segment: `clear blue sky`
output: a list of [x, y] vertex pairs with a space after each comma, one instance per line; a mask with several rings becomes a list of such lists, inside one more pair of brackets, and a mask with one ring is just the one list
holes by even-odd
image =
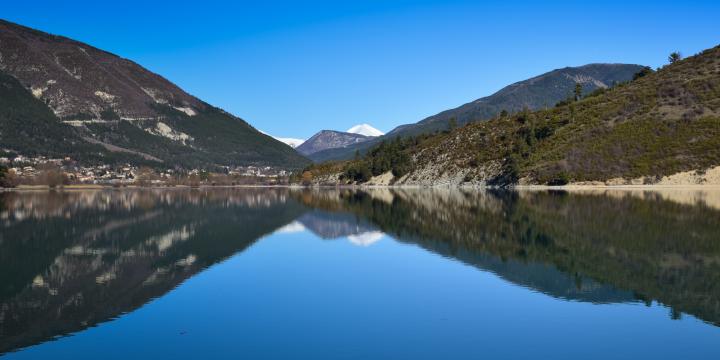
[[456, 1], [266, 1], [261, 4], [237, 1], [3, 1], [0, 17], [49, 32], [68, 36], [133, 60], [167, 78], [202, 99], [246, 119], [256, 127], [277, 136], [307, 138], [320, 129], [345, 130], [354, 124], [367, 122], [385, 132], [402, 123], [409, 123], [489, 94], [506, 85], [560, 67], [597, 62], [639, 63], [656, 67], [664, 63], [668, 53], [677, 49], [687, 56], [720, 43], [720, 1], [506, 1], [502, 2]]

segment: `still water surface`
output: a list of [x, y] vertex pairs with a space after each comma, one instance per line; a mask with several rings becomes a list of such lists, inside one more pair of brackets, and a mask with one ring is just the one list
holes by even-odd
[[356, 359], [435, 359], [474, 358], [509, 359], [719, 359], [720, 349], [720, 192], [645, 192], [633, 191], [561, 192], [489, 192], [446, 190], [367, 190], [219, 189], [0, 193], [0, 355], [10, 359], [142, 359], [149, 358]]

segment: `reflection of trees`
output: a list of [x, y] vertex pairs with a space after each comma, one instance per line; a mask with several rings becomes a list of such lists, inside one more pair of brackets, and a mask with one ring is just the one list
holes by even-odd
[[314, 191], [269, 189], [215, 190], [142, 190], [33, 193], [0, 193], [0, 353], [88, 327], [132, 310], [165, 293], [203, 269], [247, 248], [257, 239], [294, 220], [304, 219], [307, 227], [331, 237], [375, 228], [434, 252], [494, 272], [508, 280], [557, 297], [594, 302], [648, 301], [656, 300], [670, 306], [673, 318], [688, 313], [715, 324], [720, 324], [720, 212], [719, 208], [680, 202], [649, 193], [601, 194], [573, 194], [553, 192], [485, 192], [424, 189], [355, 191], [347, 190]]
[[139, 307], [156, 297], [161, 296], [195, 273], [250, 246], [257, 239], [300, 216], [306, 210], [294, 202], [288, 202], [286, 190], [183, 190], [179, 191], [118, 191], [0, 194], [1, 235], [0, 244], [0, 353], [39, 342], [102, 322]]
[[[703, 205], [688, 205], [649, 194], [626, 193], [609, 196], [602, 194], [575, 194], [559, 192], [486, 192], [421, 189], [415, 190], [396, 190], [376, 196], [371, 189], [365, 192], [341, 191], [336, 193], [330, 209], [337, 209], [341, 203], [343, 209], [364, 217], [401, 241], [412, 242], [432, 251], [496, 272], [507, 279], [555, 296], [598, 302], [634, 299], [645, 301], [656, 300], [670, 306], [675, 313], [685, 312], [715, 324], [720, 324], [720, 211]], [[297, 196], [308, 205], [325, 207], [329, 201], [326, 193], [315, 202], [312, 191]]]

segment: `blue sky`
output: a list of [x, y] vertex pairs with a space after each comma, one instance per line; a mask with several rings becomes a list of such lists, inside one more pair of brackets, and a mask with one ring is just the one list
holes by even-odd
[[83, 1], [6, 1], [0, 11], [0, 18], [83, 41], [135, 61], [174, 82], [195, 96], [240, 116], [258, 128], [277, 136], [307, 138], [320, 129], [345, 130], [356, 123], [369, 123], [386, 132], [403, 123], [411, 123], [438, 112], [490, 94], [504, 86], [556, 68], [596, 62], [638, 63], [656, 67], [664, 64], [668, 53], [677, 49], [687, 56], [720, 43], [720, 1], [516, 1], [512, 2], [444, 1], [266, 1], [262, 3], [235, 1], [128, 1], [121, 2]]

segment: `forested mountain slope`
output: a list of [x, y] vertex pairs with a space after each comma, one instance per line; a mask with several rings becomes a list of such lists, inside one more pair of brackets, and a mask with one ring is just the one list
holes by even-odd
[[[0, 148], [21, 155], [71, 155], [82, 162], [97, 161], [98, 146], [108, 152], [122, 155], [106, 157], [107, 161], [118, 158], [134, 162], [150, 161], [159, 165], [203, 168], [227, 165], [268, 165], [284, 167], [294, 167], [308, 162], [288, 146], [258, 131], [243, 120], [199, 100], [162, 77], [131, 61], [80, 42], [0, 20], [0, 72], [4, 73], [2, 81], [7, 84], [12, 82], [7, 76], [14, 78], [36, 102], [26, 100], [9, 104], [14, 109], [10, 112], [4, 108], [1, 127], [14, 131], [0, 134]], [[16, 141], [13, 134], [33, 137], [33, 143]], [[46, 107], [40, 120], [29, 115], [40, 111], [38, 103]], [[64, 154], [56, 145], [72, 138]], [[74, 150], [93, 145], [87, 156]], [[45, 131], [38, 128], [38, 121], [43, 121]]]

